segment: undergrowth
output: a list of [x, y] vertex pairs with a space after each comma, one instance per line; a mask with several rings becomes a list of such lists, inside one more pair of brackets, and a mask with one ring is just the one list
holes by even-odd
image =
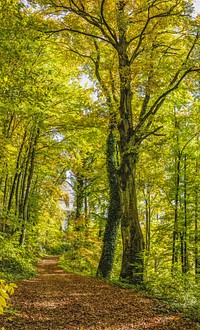
[[172, 277], [169, 271], [165, 271], [164, 273], [158, 272], [150, 274], [149, 275], [145, 282], [147, 291], [150, 296], [161, 300], [166, 303], [168, 307], [174, 311], [179, 311], [185, 314], [184, 315], [196, 320], [196, 321], [200, 322], [200, 303], [199, 305], [200, 297], [200, 287], [198, 282], [197, 282], [192, 274], [187, 274], [183, 276], [178, 272]]
[[13, 280], [21, 278], [27, 278], [32, 277], [36, 275], [35, 264], [37, 259], [36, 258], [33, 253], [26, 248], [21, 247], [17, 246], [10, 242], [5, 241], [0, 243], [0, 279], [5, 279], [10, 281]]
[[84, 275], [95, 276], [98, 264], [98, 262], [100, 254], [100, 250], [99, 248], [95, 246], [94, 248], [93, 244], [94, 245], [92, 241], [88, 241], [87, 243], [83, 244], [83, 242], [79, 242], [75, 241], [77, 242], [72, 242], [67, 245], [66, 246], [66, 250], [65, 252], [62, 256], [59, 261], [59, 265], [66, 271], [71, 272], [78, 274]]

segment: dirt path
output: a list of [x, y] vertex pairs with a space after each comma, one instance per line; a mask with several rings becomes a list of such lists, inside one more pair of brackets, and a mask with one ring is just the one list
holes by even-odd
[[111, 330], [131, 330], [129, 329], [141, 330], [145, 329], [152, 330], [178, 330], [195, 330], [200, 328], [196, 324], [182, 319], [179, 315], [173, 314], [160, 308], [156, 300], [152, 300], [144, 297], [140, 294], [105, 284], [106, 283], [91, 278], [65, 273], [57, 266], [58, 257], [51, 257], [40, 262], [38, 266], [38, 276], [32, 279], [17, 282], [18, 288], [11, 300], [13, 309], [18, 311], [15, 315], [9, 314], [0, 317], [0, 330], [3, 325], [6, 330], [43, 330], [41, 329], [56, 330], [62, 329], [69, 330], [100, 330], [104, 329]]

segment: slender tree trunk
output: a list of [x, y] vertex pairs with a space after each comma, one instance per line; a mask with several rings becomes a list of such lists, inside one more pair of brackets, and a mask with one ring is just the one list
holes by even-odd
[[8, 204], [7, 211], [8, 209], [8, 213], [10, 212], [12, 205], [12, 201], [14, 197], [15, 190], [18, 178], [20, 174], [19, 170], [20, 166], [21, 157], [25, 142], [26, 137], [26, 133], [25, 131], [23, 138], [18, 154], [16, 164], [15, 172], [11, 188], [10, 193]]
[[85, 190], [84, 201], [84, 210], [85, 226], [85, 238], [86, 244], [89, 236], [89, 223], [90, 225], [89, 221], [88, 208], [88, 197]]
[[28, 156], [26, 170], [26, 174], [24, 179], [26, 183], [27, 184], [22, 186], [24, 187], [23, 198], [21, 206], [21, 210], [22, 224], [20, 237], [19, 242], [20, 245], [24, 245], [25, 241], [27, 225], [28, 215], [28, 202], [33, 175], [34, 171], [35, 159], [35, 150], [37, 143], [39, 135], [39, 127], [33, 135], [33, 139], [31, 142], [29, 151]]
[[[195, 256], [195, 273], [196, 281], [199, 281], [200, 277], [200, 264], [199, 247], [199, 209], [199, 188], [197, 184], [195, 187], [195, 212], [194, 216], [195, 228], [195, 252], [194, 250]], [[198, 174], [198, 163], [196, 160], [196, 177]]]
[[22, 173], [20, 172], [18, 176], [16, 185], [15, 200], [15, 214], [18, 219], [19, 216], [19, 206], [20, 190], [20, 185]]
[[[175, 196], [174, 215], [174, 225], [172, 241], [172, 264], [171, 271], [172, 275], [173, 275], [175, 268], [175, 266], [178, 261], [178, 250], [177, 246], [178, 236], [178, 217], [179, 201], [180, 181], [180, 173], [181, 157], [181, 153], [179, 149], [179, 140], [178, 131], [177, 134], [177, 138], [176, 136], [177, 142], [177, 155], [175, 159]], [[178, 128], [178, 124], [175, 117], [175, 128]]]
[[182, 269], [182, 273], [185, 274], [187, 273], [188, 269], [188, 261], [187, 244], [187, 229], [188, 225], [187, 214], [187, 177], [186, 173], [187, 169], [187, 157], [185, 154], [184, 161], [184, 217], [183, 234], [183, 252]]
[[150, 194], [149, 187], [147, 184], [146, 191], [144, 192], [145, 196], [145, 206], [146, 228], [146, 252], [149, 253], [150, 251], [150, 223], [151, 215], [150, 198]]
[[21, 180], [19, 196], [19, 219], [22, 220], [23, 218], [23, 209], [26, 187], [28, 175], [28, 171], [31, 157], [32, 143], [32, 141], [31, 141], [29, 146], [26, 151], [27, 156], [26, 154], [24, 161], [24, 166], [23, 171], [21, 176]]
[[177, 168], [176, 181], [176, 185], [175, 189], [176, 189], [175, 193], [175, 197], [174, 216], [174, 226], [173, 233], [172, 252], [172, 274], [173, 274], [175, 266], [175, 265], [178, 261], [177, 240], [178, 242], [178, 216], [179, 198], [179, 192], [180, 174], [180, 162], [178, 159]]
[[5, 233], [6, 231], [6, 212], [7, 214], [6, 210], [8, 209], [6, 209], [8, 194], [8, 175], [6, 171], [4, 183], [3, 196], [2, 213], [2, 220], [1, 227], [1, 231]]
[[180, 233], [180, 250], [181, 262], [182, 274], [186, 273], [185, 272], [184, 269], [185, 271], [184, 266], [184, 233], [182, 230]]
[[82, 174], [78, 173], [76, 177], [77, 182], [76, 183], [76, 213], [75, 218], [77, 219], [81, 217], [83, 208], [84, 200], [84, 178]]

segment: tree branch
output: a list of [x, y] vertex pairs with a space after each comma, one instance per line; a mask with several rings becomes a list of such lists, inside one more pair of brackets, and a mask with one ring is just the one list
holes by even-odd
[[151, 135], [162, 136], [166, 136], [163, 134], [156, 134], [159, 130], [163, 128], [163, 126], [160, 126], [158, 127], [154, 130], [146, 133], [146, 134], [141, 136], [142, 141], [143, 140], [150, 136]]
[[[148, 16], [145, 24], [139, 36], [139, 40], [137, 45], [130, 59], [130, 63], [131, 65], [137, 56], [138, 56], [138, 52], [143, 40], [144, 36], [144, 34], [147, 28], [151, 18], [150, 17], [150, 7], [148, 7]], [[130, 43], [136, 38], [131, 38], [133, 39], [129, 40], [128, 44], [130, 45]]]
[[109, 26], [104, 16], [104, 6], [105, 0], [102, 0], [101, 7], [101, 16], [104, 23], [104, 24], [112, 37], [114, 40], [116, 44], [118, 44], [117, 37], [115, 33], [111, 27]]
[[95, 62], [94, 60], [95, 68], [95, 74], [103, 90], [107, 100], [107, 102], [111, 104], [111, 97], [108, 89], [101, 78], [100, 72], [99, 71], [100, 55], [99, 47], [96, 41], [94, 41], [95, 48], [97, 53], [97, 58]]
[[[51, 31], [47, 31], [44, 33], [56, 33], [60, 32], [65, 31], [65, 30], [70, 32], [77, 33], [90, 37], [98, 39], [108, 43], [114, 47], [116, 50], [117, 48], [117, 41], [116, 37], [113, 33], [113, 32], [105, 20], [104, 16], [102, 16], [102, 20], [103, 20], [105, 26], [109, 33], [109, 34], [106, 32], [102, 25], [100, 18], [96, 17], [85, 11], [85, 7], [81, 1], [81, 7], [78, 6], [74, 1], [75, 0], [70, 0], [70, 6], [67, 6], [62, 3], [62, 1], [60, 5], [56, 4], [53, 0], [50, 0], [53, 7], [61, 9], [59, 10], [61, 11], [68, 12], [74, 14], [87, 22], [91, 25], [97, 27], [100, 32], [101, 30], [102, 36], [97, 35], [69, 27], [65, 25], [65, 28]], [[102, 4], [101, 6], [101, 12], [103, 9]], [[104, 2], [104, 0], [101, 1]], [[75, 8], [72, 7], [74, 6]], [[101, 14], [102, 15], [102, 11]]]
[[52, 33], [50, 34], [59, 33], [65, 31], [73, 32], [76, 33], [90, 37], [101, 40], [110, 44], [111, 44], [109, 40], [108, 40], [103, 37], [96, 35], [85, 32], [78, 30], [70, 28], [64, 27], [66, 28], [62, 28], [57, 30], [52, 30], [44, 31], [38, 30], [39, 32], [43, 32], [47, 34], [48, 34]]
[[147, 107], [150, 100], [150, 94], [149, 94], [146, 92], [143, 102], [142, 107], [140, 114], [140, 119], [143, 117], [146, 112]]
[[[178, 2], [174, 5], [167, 11], [156, 15], [150, 16], [150, 10], [152, 6], [153, 8], [155, 1], [154, 3], [148, 6], [148, 12], [147, 19], [142, 30], [141, 30], [140, 34], [132, 38], [128, 41], [128, 45], [130, 45], [132, 42], [133, 41], [139, 38], [138, 43], [130, 59], [130, 64], [134, 63], [133, 62], [139, 54], [140, 52], [138, 53], [139, 50], [145, 35], [145, 33], [149, 24], [150, 21], [156, 18], [160, 18], [170, 16], [176, 16], [180, 14], [179, 12], [173, 13], [172, 13], [174, 9], [178, 6]], [[162, 2], [163, 4], [163, 1]]]
[[179, 75], [181, 71], [181, 68], [184, 67], [184, 65], [186, 65], [188, 60], [189, 60], [191, 54], [194, 49], [195, 46], [199, 38], [199, 34], [198, 32], [193, 43], [190, 49], [189, 50], [185, 60], [181, 65], [181, 67], [176, 73], [173, 78], [171, 82], [170, 81], [170, 86], [174, 84], [178, 78]]
[[180, 152], [180, 157], [182, 157], [184, 151], [188, 144], [197, 136], [199, 136], [200, 132], [199, 131], [193, 135], [188, 141], [187, 140], [184, 146], [183, 146]]
[[[135, 133], [138, 132], [147, 119], [152, 115], [155, 115], [164, 102], [167, 96], [172, 92], [177, 89], [182, 81], [189, 73], [194, 72], [200, 72], [200, 67], [198, 68], [190, 68], [184, 72], [177, 82], [176, 83], [176, 84], [160, 95], [150, 108], [150, 109], [141, 119], [137, 125], [135, 129]], [[171, 84], [171, 82], [169, 85], [170, 88]]]

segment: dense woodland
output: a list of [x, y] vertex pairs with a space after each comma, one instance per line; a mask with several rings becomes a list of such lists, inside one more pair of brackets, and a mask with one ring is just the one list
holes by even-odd
[[[193, 1], [177, 0], [166, 1], [162, 0], [42, 0], [34, 1], [2, 0], [0, 4], [0, 71], [0, 251], [0, 278], [10, 281], [20, 277], [29, 277], [35, 274], [34, 265], [40, 256], [52, 253], [61, 255], [60, 264], [68, 271], [95, 276], [120, 283], [125, 286], [134, 286], [147, 290], [154, 296], [169, 298], [171, 302], [191, 310], [194, 315], [200, 317], [198, 300], [200, 296], [199, 280], [200, 274], [200, 137], [200, 93], [200, 16], [194, 12]], [[12, 293], [13, 287], [1, 282], [1, 288]]]

